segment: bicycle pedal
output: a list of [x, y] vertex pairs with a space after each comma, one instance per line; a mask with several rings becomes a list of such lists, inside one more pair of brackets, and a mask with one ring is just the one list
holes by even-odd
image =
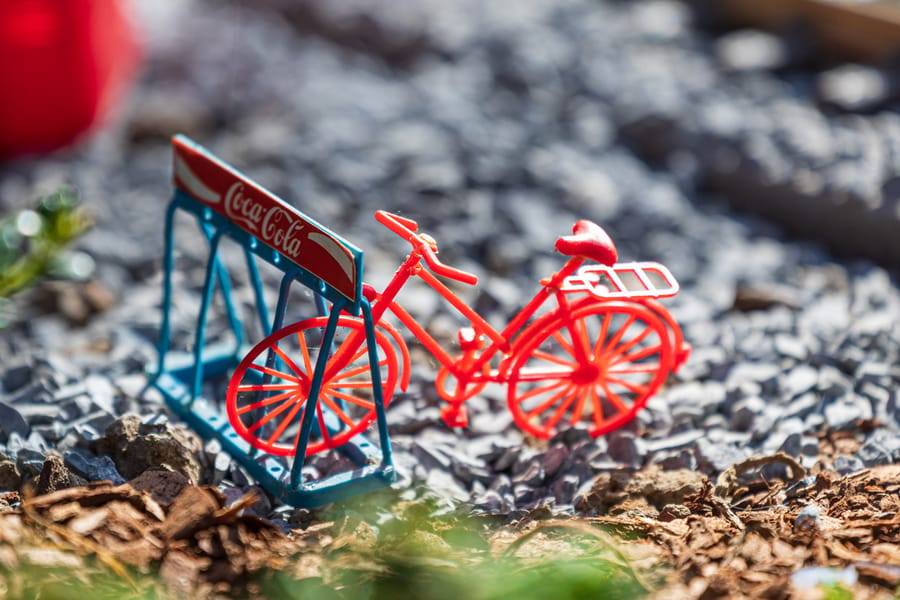
[[442, 407], [441, 412], [441, 418], [450, 428], [464, 428], [468, 426], [468, 414], [465, 406], [457, 406], [450, 404]]

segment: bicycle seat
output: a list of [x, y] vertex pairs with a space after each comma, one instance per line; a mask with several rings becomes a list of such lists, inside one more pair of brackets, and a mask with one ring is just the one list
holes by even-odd
[[556, 242], [555, 247], [558, 252], [568, 256], [580, 256], [607, 266], [613, 266], [617, 261], [618, 257], [615, 245], [603, 228], [591, 221], [583, 219], [576, 222], [573, 227], [573, 234], [559, 237]]

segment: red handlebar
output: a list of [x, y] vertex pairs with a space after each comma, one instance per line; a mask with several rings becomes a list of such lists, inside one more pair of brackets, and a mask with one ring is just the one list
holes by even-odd
[[398, 235], [409, 241], [415, 236], [415, 232], [418, 231], [418, 224], [414, 220], [402, 217], [398, 215], [382, 210], [378, 210], [375, 214], [376, 220]]
[[478, 280], [477, 276], [462, 270], [452, 267], [441, 262], [437, 256], [435, 251], [431, 246], [426, 244], [422, 248], [423, 257], [428, 265], [434, 273], [457, 281], [471, 285], [477, 284]]
[[411, 243], [421, 255], [426, 263], [435, 274], [464, 283], [471, 285], [477, 284], [478, 280], [477, 276], [462, 270], [444, 264], [437, 256], [436, 246], [433, 245], [433, 240], [427, 240], [418, 234], [418, 224], [413, 220], [379, 209], [375, 214], [375, 219], [392, 231]]

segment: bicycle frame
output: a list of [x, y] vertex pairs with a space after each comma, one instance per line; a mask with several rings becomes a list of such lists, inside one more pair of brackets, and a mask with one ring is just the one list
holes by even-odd
[[[571, 257], [561, 269], [549, 278], [542, 281], [542, 287], [501, 331], [497, 330], [422, 264], [423, 255], [414, 249], [398, 269], [380, 296], [373, 303], [373, 318], [376, 324], [380, 322], [387, 311], [391, 312], [439, 362], [447, 373], [459, 381], [461, 388], [460, 393], [443, 398], [457, 405], [478, 392], [476, 388], [463, 393], [471, 384], [479, 385], [491, 382], [505, 382], [508, 364], [518, 335], [542, 306], [551, 298], [555, 298], [560, 309], [564, 310], [568, 307], [567, 293], [561, 289], [561, 283], [569, 276], [573, 274], [584, 261], [584, 257]], [[396, 297], [409, 280], [415, 276], [425, 282], [472, 324], [473, 334], [468, 342], [460, 340], [462, 354], [454, 357], [407, 311], [396, 301]], [[499, 354], [504, 356], [495, 369], [489, 368], [490, 362]], [[490, 342], [487, 346], [482, 345], [484, 337]]]
[[[381, 319], [390, 311], [441, 365], [435, 384], [439, 396], [449, 404], [442, 407], [442, 417], [449, 426], [465, 427], [468, 421], [463, 403], [478, 393], [489, 383], [508, 383], [523, 331], [541, 331], [547, 325], [562, 319], [573, 340], [577, 335], [571, 317], [573, 309], [603, 304], [620, 305], [623, 300], [643, 307], [661, 319], [670, 333], [671, 348], [676, 349], [670, 366], [677, 369], [686, 360], [689, 350], [674, 319], [655, 298], [676, 295], [679, 285], [665, 267], [656, 263], [586, 264], [584, 255], [571, 256], [559, 271], [541, 281], [542, 287], [502, 330], [498, 331], [426, 267], [435, 263], [444, 271], [446, 266], [435, 260], [436, 242], [425, 236], [431, 242], [427, 247], [414, 244], [411, 252], [399, 267], [380, 296], [371, 292], [373, 321], [387, 330], [403, 349], [404, 343], [395, 328], [386, 326]], [[459, 346], [461, 354], [451, 355], [416, 319], [397, 302], [397, 296], [412, 277], [418, 277], [468, 320], [472, 327], [459, 329]], [[594, 359], [584, 349], [574, 348], [579, 365], [589, 363]], [[642, 289], [628, 289], [620, 275], [630, 274]], [[533, 321], [539, 309], [554, 298], [557, 306]], [[451, 391], [445, 385], [450, 376], [457, 382]], [[648, 273], [663, 284], [658, 288]], [[569, 297], [574, 294], [579, 298], [573, 302]], [[342, 362], [336, 355], [336, 365]], [[499, 354], [500, 362], [493, 362]]]
[[[475, 285], [477, 276], [444, 264], [437, 256], [437, 243], [408, 218], [377, 210], [376, 219], [413, 246], [380, 295], [372, 286], [362, 285], [362, 319], [335, 302], [329, 315], [297, 321], [265, 337], [244, 357], [231, 379], [226, 400], [230, 421], [239, 435], [254, 447], [278, 455], [334, 449], [361, 432], [378, 416], [380, 429], [384, 427], [383, 409], [397, 388], [405, 391], [409, 382], [410, 352], [393, 319], [397, 319], [441, 365], [434, 384], [442, 401], [441, 417], [452, 428], [468, 425], [464, 403], [493, 382], [505, 385], [509, 408], [518, 427], [538, 438], [550, 439], [565, 416], [568, 425], [583, 423], [594, 438], [628, 423], [665, 382], [665, 378], [689, 351], [673, 319], [655, 299], [677, 294], [677, 283], [663, 266], [656, 263], [618, 263], [614, 245], [600, 226], [584, 219], [575, 223], [572, 236], [558, 237], [555, 248], [568, 258], [559, 271], [541, 281], [541, 287], [503, 329], [495, 329], [446, 284], [443, 278]], [[398, 301], [400, 292], [413, 277], [418, 277], [471, 323], [459, 330], [459, 355], [450, 354]], [[312, 412], [304, 407], [308, 401], [318, 412], [320, 440], [308, 443]], [[278, 379], [274, 385], [255, 381], [254, 371]], [[323, 404], [336, 416], [335, 430], [326, 423]], [[275, 420], [278, 426], [262, 435], [257, 432]], [[291, 428], [303, 410], [303, 423], [299, 431]], [[263, 418], [251, 411], [272, 406]], [[284, 363], [273, 369], [275, 354]], [[257, 394], [273, 392], [262, 399]]]
[[[403, 370], [408, 373], [409, 353], [398, 329], [382, 320], [389, 311], [441, 365], [434, 383], [439, 397], [446, 402], [441, 411], [442, 419], [451, 427], [464, 427], [469, 423], [463, 403], [477, 394], [489, 383], [538, 386], [537, 394], [558, 384], [542, 384], [547, 378], [567, 386], [582, 386], [584, 381], [597, 381], [622, 414], [634, 412], [604, 383], [600, 383], [601, 374], [613, 364], [598, 366], [614, 350], [630, 362], [658, 353], [659, 361], [653, 371], [665, 372], [682, 364], [690, 352], [675, 321], [655, 298], [676, 295], [679, 285], [665, 267], [657, 263], [615, 263], [615, 257], [601, 256], [589, 248], [572, 253], [568, 247], [560, 250], [570, 256], [561, 269], [541, 282], [542, 287], [502, 330], [497, 330], [435, 275], [440, 275], [470, 284], [478, 283], [475, 276], [443, 264], [437, 257], [437, 244], [429, 235], [418, 232], [415, 222], [382, 211], [375, 217], [393, 231], [411, 243], [413, 248], [380, 295], [369, 285], [365, 294], [371, 303], [373, 324], [389, 334], [403, 357]], [[397, 302], [398, 295], [412, 277], [418, 277], [468, 320], [471, 326], [459, 329], [460, 354], [453, 356], [408, 312]], [[550, 330], [565, 331], [555, 334], [558, 341], [567, 335], [570, 341], [563, 346], [574, 362], [561, 369], [531, 371], [523, 366], [538, 349], [531, 338], [550, 335]], [[337, 348], [324, 375], [329, 380], [343, 370], [364, 342], [363, 333], [357, 332]], [[610, 335], [610, 346], [586, 346], [584, 326], [575, 324], [590, 314], [604, 314], [600, 338]], [[662, 338], [659, 345], [629, 355], [628, 350], [654, 332]], [[614, 377], [617, 383], [644, 399], [651, 385], [639, 385]], [[621, 342], [625, 329], [637, 322], [642, 323], [642, 333], [633, 341]], [[625, 315], [625, 324], [614, 333], [609, 331], [611, 314]], [[537, 312], [552, 298], [557, 304], [535, 319]], [[595, 425], [598, 429], [606, 427], [604, 418]], [[455, 386], [446, 386], [449, 377], [455, 379]], [[626, 278], [636, 281], [633, 288], [626, 284]], [[542, 352], [538, 360], [546, 360], [548, 353]], [[653, 380], [652, 387], [658, 387], [662, 381]], [[408, 376], [403, 379], [402, 390], [408, 381]]]

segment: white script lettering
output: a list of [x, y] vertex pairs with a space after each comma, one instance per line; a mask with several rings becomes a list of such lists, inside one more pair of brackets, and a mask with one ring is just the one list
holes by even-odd
[[225, 213], [231, 220], [239, 224], [242, 224], [252, 231], [258, 231], [258, 225], [262, 218], [263, 207], [253, 201], [251, 197], [244, 194], [244, 184], [241, 182], [235, 182], [227, 191], [225, 199]]
[[298, 258], [300, 251], [301, 239], [299, 235], [303, 228], [304, 224], [282, 208], [273, 207], [266, 215], [263, 221], [261, 233], [262, 238], [292, 258]]

